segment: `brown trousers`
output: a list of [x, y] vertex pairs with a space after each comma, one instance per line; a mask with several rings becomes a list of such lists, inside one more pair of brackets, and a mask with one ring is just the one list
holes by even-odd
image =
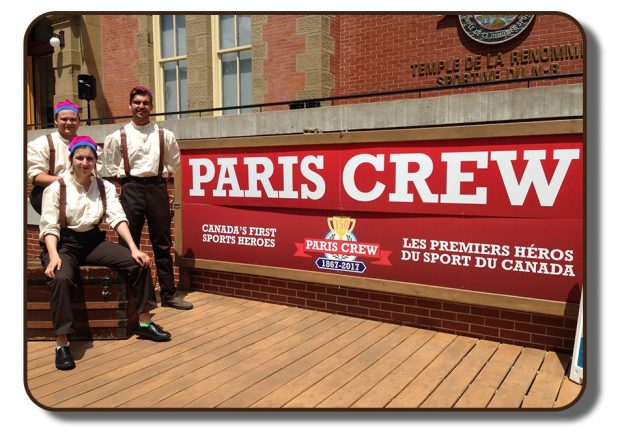
[[[52, 318], [55, 336], [74, 333], [73, 324], [73, 314], [71, 306], [71, 292], [76, 288], [80, 265], [94, 265], [107, 266], [117, 270], [126, 277], [130, 291], [136, 299], [138, 314], [147, 312], [157, 307], [155, 294], [150, 274], [150, 269], [139, 266], [133, 258], [128, 248], [112, 242], [105, 240], [105, 232], [96, 228], [87, 232], [76, 232], [69, 229], [63, 229], [57, 246], [62, 265], [60, 269], [55, 272], [55, 277], [48, 280]], [[50, 257], [44, 244], [41, 259], [43, 267], [47, 267]]]
[[172, 298], [176, 292], [172, 258], [170, 253], [171, 249], [171, 220], [168, 194], [165, 179], [158, 177], [151, 177], [143, 178], [131, 177], [122, 180], [122, 185], [120, 197], [120, 201], [129, 223], [129, 228], [135, 244], [140, 248], [140, 239], [145, 220], [148, 224], [149, 238], [151, 243], [157, 270], [157, 275], [160, 287], [160, 295], [163, 301]]

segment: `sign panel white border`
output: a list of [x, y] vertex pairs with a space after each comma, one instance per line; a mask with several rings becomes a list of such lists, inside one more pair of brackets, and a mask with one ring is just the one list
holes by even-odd
[[583, 291], [582, 293], [579, 309], [575, 340], [571, 364], [570, 375], [571, 380], [579, 384], [583, 384], [583, 370], [584, 352], [583, 329]]

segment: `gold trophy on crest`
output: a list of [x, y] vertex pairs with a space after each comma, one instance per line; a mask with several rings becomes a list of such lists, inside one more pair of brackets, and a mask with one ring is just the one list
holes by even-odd
[[356, 220], [349, 217], [337, 216], [332, 217], [328, 217], [327, 222], [330, 229], [336, 236], [336, 240], [342, 240], [347, 234], [351, 233], [355, 226]]

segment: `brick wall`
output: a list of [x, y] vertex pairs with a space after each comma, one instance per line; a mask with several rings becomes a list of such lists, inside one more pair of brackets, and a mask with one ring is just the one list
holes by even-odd
[[296, 28], [297, 19], [301, 16], [291, 15], [270, 15], [263, 26], [263, 37], [266, 55], [263, 64], [263, 72], [266, 83], [265, 87], [264, 102], [273, 102], [297, 99], [296, 93], [305, 88], [305, 76], [303, 71], [297, 72], [297, 57], [305, 51], [305, 36], [297, 35]]
[[[510, 67], [510, 54], [514, 51], [579, 43], [583, 42], [582, 35], [576, 23], [564, 15], [538, 15], [525, 31], [510, 41], [499, 45], [487, 45], [475, 42], [466, 35], [459, 24], [457, 15], [367, 14], [321, 16], [272, 14], [254, 22], [261, 30], [253, 41], [256, 51], [255, 84], [263, 103], [319, 97], [328, 89], [333, 96], [382, 91], [388, 91], [437, 86], [437, 74], [412, 75], [411, 64], [456, 59], [461, 61], [460, 73], [465, 73], [464, 60], [468, 57], [481, 56], [481, 71], [504, 70]], [[135, 15], [102, 15], [103, 82], [101, 91], [106, 101], [106, 115], [121, 116], [128, 114], [127, 99], [128, 92], [146, 74], [140, 47], [144, 51], [144, 26]], [[486, 83], [480, 86], [423, 93], [425, 97], [443, 94], [465, 93], [581, 82], [581, 78], [569, 78], [505, 84]], [[583, 56], [577, 59], [561, 61], [559, 73], [583, 72]], [[336, 101], [337, 104], [372, 102], [386, 100], [420, 97], [416, 94], [358, 99], [354, 101]], [[487, 55], [504, 54], [505, 67], [487, 68]], [[308, 88], [318, 74], [321, 78], [321, 87]], [[525, 63], [513, 67], [524, 67], [529, 73], [535, 64]], [[318, 50], [313, 45], [322, 32]], [[284, 109], [279, 107], [266, 107], [266, 111]]]
[[293, 306], [428, 329], [531, 347], [572, 353], [576, 324], [576, 319], [521, 312], [435, 300], [357, 289], [346, 288], [257, 276], [238, 274], [201, 269], [188, 269], [189, 289], [225, 295]]
[[[519, 50], [578, 43], [582, 41], [582, 36], [576, 24], [564, 15], [538, 15], [526, 30], [514, 39], [500, 45], [485, 45], [471, 40], [463, 31], [456, 15], [341, 15], [337, 16], [338, 25], [337, 48], [336, 52], [339, 59], [333, 65], [337, 69], [335, 95], [342, 95], [437, 86], [437, 75], [412, 76], [411, 64], [444, 60], [461, 59], [460, 72], [464, 73], [463, 63], [466, 57], [481, 56], [482, 70], [486, 70], [487, 54], [496, 55], [498, 51], [504, 54], [504, 68], [509, 67], [509, 53]], [[583, 72], [583, 57], [578, 59], [561, 61], [560, 73]], [[529, 86], [553, 85], [581, 82], [581, 78], [532, 81]], [[424, 92], [425, 97], [441, 94], [480, 92], [481, 86], [455, 90], [442, 90], [430, 93]], [[527, 83], [505, 85], [484, 85], [484, 91], [523, 87], [528, 87]], [[381, 98], [381, 100], [404, 99], [405, 94]], [[355, 100], [356, 103], [374, 101], [378, 98]], [[528, 71], [534, 64], [527, 64]]]
[[102, 65], [103, 75], [101, 92], [105, 99], [106, 113], [108, 117], [129, 115], [130, 111], [128, 106], [129, 92], [139, 81], [138, 63], [139, 59], [137, 45], [134, 37], [139, 25], [137, 15], [103, 15], [101, 19], [101, 26], [103, 31], [102, 40]]

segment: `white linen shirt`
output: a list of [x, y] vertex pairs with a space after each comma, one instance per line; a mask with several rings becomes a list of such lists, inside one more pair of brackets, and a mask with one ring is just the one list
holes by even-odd
[[[127, 138], [127, 152], [130, 165], [130, 175], [136, 177], [150, 177], [158, 175], [159, 157], [159, 127], [151, 122], [141, 127], [131, 122], [124, 126]], [[101, 170], [102, 176], [125, 178], [124, 161], [121, 150], [120, 130], [117, 130], [105, 138], [103, 150], [103, 164]], [[162, 176], [166, 178], [173, 175], [180, 165], [180, 152], [175, 136], [171, 131], [164, 129], [164, 164]]]
[[[48, 142], [45, 135], [37, 138], [27, 144], [27, 176], [28, 182], [32, 183], [35, 176], [39, 174], [47, 174], [49, 170], [49, 160], [50, 156]], [[56, 131], [51, 134], [55, 152], [55, 164], [54, 175], [58, 175], [65, 170], [68, 169], [70, 164], [68, 147], [71, 141], [65, 139]]]
[[[66, 213], [67, 227], [78, 232], [85, 232], [97, 227], [103, 211], [103, 205], [95, 177], [91, 175], [91, 183], [88, 191], [75, 180], [71, 172], [65, 172], [61, 174], [66, 184]], [[58, 180], [47, 187], [43, 193], [42, 209], [39, 228], [40, 228], [39, 240], [43, 241], [45, 236], [50, 234], [54, 235], [60, 239], [59, 211], [60, 203], [60, 185]], [[115, 186], [110, 182], [103, 180], [104, 184], [107, 204], [106, 211], [103, 221], [113, 228], [123, 221], [127, 222], [126, 216], [118, 199]]]

